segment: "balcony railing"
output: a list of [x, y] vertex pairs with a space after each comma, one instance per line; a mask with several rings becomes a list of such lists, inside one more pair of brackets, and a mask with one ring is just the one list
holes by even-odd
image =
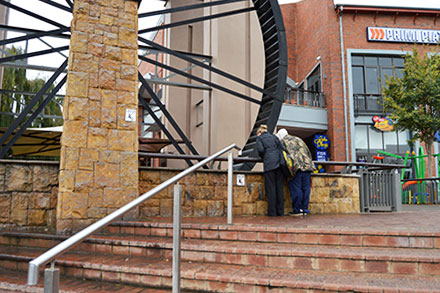
[[318, 92], [310, 91], [294, 88], [286, 88], [285, 93], [285, 103], [303, 106], [309, 106], [314, 107], [325, 108], [325, 101], [323, 92]]
[[381, 94], [355, 94], [353, 95], [354, 99], [354, 109], [355, 115], [358, 115], [362, 113], [369, 114], [382, 113], [383, 111], [383, 98]]

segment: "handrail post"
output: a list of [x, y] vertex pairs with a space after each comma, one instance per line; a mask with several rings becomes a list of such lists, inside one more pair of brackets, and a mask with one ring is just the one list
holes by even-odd
[[58, 293], [60, 288], [60, 270], [54, 267], [54, 262], [52, 262], [50, 268], [45, 269], [44, 274], [44, 293]]
[[228, 192], [228, 203], [227, 212], [227, 222], [228, 224], [232, 224], [233, 204], [233, 154], [231, 150], [228, 154], [228, 188], [227, 186]]
[[180, 293], [180, 269], [181, 247], [181, 204], [182, 186], [177, 183], [174, 187], [174, 200], [173, 207], [174, 205], [173, 216], [173, 250], [172, 255], [173, 253], [172, 276], [172, 293]]
[[402, 211], [402, 193], [403, 191], [402, 186], [400, 182], [400, 175], [397, 168], [392, 171], [392, 175], [391, 177], [393, 182], [391, 182], [394, 193], [393, 196], [393, 205], [394, 211], [398, 212]]

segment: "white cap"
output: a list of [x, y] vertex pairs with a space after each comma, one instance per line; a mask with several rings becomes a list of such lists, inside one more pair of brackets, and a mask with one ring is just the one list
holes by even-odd
[[281, 141], [287, 134], [288, 136], [288, 134], [287, 130], [283, 128], [284, 129], [280, 129], [277, 133], [276, 135]]

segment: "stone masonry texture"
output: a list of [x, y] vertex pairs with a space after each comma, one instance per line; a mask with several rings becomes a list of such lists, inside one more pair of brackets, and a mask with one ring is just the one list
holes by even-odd
[[59, 187], [57, 213], [57, 232], [66, 232], [78, 230], [93, 222], [138, 196], [138, 177], [137, 160], [138, 142], [136, 121], [125, 121], [126, 109], [137, 111], [138, 106], [137, 101], [137, 18], [138, 1], [114, 0], [103, 1], [89, 0], [76, 0], [74, 4], [73, 20], [71, 26], [71, 40], [66, 95], [64, 103], [64, 121], [59, 178]]
[[[182, 195], [182, 215], [190, 217], [205, 216], [227, 216], [227, 172], [215, 171], [210, 172], [200, 171], [189, 175], [180, 181], [183, 188]], [[312, 214], [348, 214], [360, 212], [359, 193], [359, 177], [351, 175], [342, 175], [312, 174], [312, 188], [309, 206]], [[237, 186], [235, 175], [233, 190], [233, 216], [261, 216], [267, 214], [267, 198], [265, 194], [263, 173], [258, 172], [245, 172], [245, 186]], [[140, 206], [139, 217], [143, 219], [153, 216], [160, 216], [167, 217], [172, 216], [173, 204], [173, 188], [168, 188], [153, 198], [148, 200]], [[178, 171], [172, 171], [159, 168], [140, 171], [139, 189], [141, 193], [146, 192], [173, 176], [177, 175]], [[289, 188], [286, 181], [284, 189], [285, 202], [284, 206], [286, 214], [292, 210]]]
[[[0, 227], [37, 227], [55, 229], [55, 213], [57, 205], [58, 179], [58, 164], [54, 163], [18, 162], [0, 162]], [[182, 211], [183, 216], [195, 217], [204, 216], [226, 216], [227, 206], [227, 171], [198, 171], [178, 181], [183, 186]], [[360, 212], [359, 205], [359, 189], [358, 177], [351, 175], [330, 174], [312, 174], [312, 189], [310, 199], [310, 209], [313, 214], [355, 214]], [[267, 209], [267, 198], [265, 194], [263, 174], [259, 172], [245, 172], [245, 186], [237, 186], [235, 175], [233, 189], [234, 197], [233, 210], [234, 216], [247, 216], [266, 215]], [[172, 215], [173, 201], [173, 188], [171, 187], [144, 202], [132, 217], [143, 221], [152, 216], [159, 216], [168, 217]], [[168, 170], [164, 168], [149, 168], [140, 170], [139, 183], [139, 193], [145, 193], [176, 174], [182, 170]], [[101, 218], [111, 211], [121, 206], [125, 202], [117, 200], [105, 193], [90, 193], [90, 201], [94, 200], [95, 204], [88, 207], [87, 214], [90, 218]], [[285, 184], [285, 213], [291, 212], [291, 202], [287, 184]], [[106, 208], [111, 203], [114, 208]]]
[[58, 189], [58, 172], [59, 168], [57, 163], [41, 163], [16, 161], [13, 163], [0, 163], [0, 227], [55, 227], [57, 197]]

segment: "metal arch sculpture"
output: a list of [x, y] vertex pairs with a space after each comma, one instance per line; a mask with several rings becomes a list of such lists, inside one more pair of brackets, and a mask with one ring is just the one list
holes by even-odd
[[[182, 70], [140, 55], [138, 59], [196, 81], [201, 84], [223, 91], [236, 97], [260, 105], [257, 117], [249, 137], [243, 147], [241, 157], [257, 157], [256, 146], [256, 131], [261, 124], [267, 124], [269, 131], [273, 131], [277, 123], [282, 104], [287, 74], [287, 44], [282, 16], [277, 0], [217, 0], [215, 1], [188, 5], [167, 9], [139, 14], [139, 18], [191, 10], [246, 1], [251, 1], [254, 6], [200, 17], [196, 17], [185, 20], [152, 27], [139, 29], [139, 35], [146, 33], [208, 20], [255, 11], [257, 15], [263, 39], [265, 60], [264, 86], [262, 88], [196, 59], [198, 54], [176, 51], [139, 36], [139, 49], [152, 49], [178, 58], [203, 68], [230, 80], [260, 92], [262, 96], [260, 101], [229, 89], [223, 86], [193, 75]], [[36, 117], [40, 114], [44, 107], [55, 95], [65, 83], [66, 78], [62, 79], [50, 93], [46, 93], [55, 80], [65, 71], [67, 64], [67, 57], [62, 65], [56, 70], [52, 76], [32, 99], [0, 138], [0, 158], [4, 158], [7, 152]], [[70, 28], [44, 16], [34, 13], [29, 9], [16, 5], [4, 0], [0, 0], [0, 5], [19, 11], [55, 27], [53, 30], [43, 31], [21, 27], [13, 27], [6, 25], [0, 25], [0, 29], [22, 32], [27, 35], [0, 41], [0, 47], [18, 42], [49, 36], [66, 39], [70, 38]], [[145, 78], [139, 73], [139, 81], [154, 101], [154, 105], [159, 107], [164, 116], [181, 139], [192, 153], [198, 155], [197, 151], [155, 93]], [[0, 66], [14, 66], [11, 62], [22, 59], [68, 50], [68, 46], [61, 46], [35, 52], [0, 58]], [[184, 152], [170, 132], [151, 108], [140, 95], [139, 102], [152, 117], [180, 154]], [[65, 0], [66, 4], [61, 4], [52, 0], [37, 0], [53, 7], [72, 13], [73, 9], [73, 1]], [[255, 163], [242, 163], [235, 166], [237, 170], [251, 170]], [[191, 160], [186, 162], [191, 165]]]
[[[257, 128], [262, 124], [267, 124], [269, 132], [273, 132], [276, 126], [284, 99], [284, 91], [286, 86], [287, 76], [287, 46], [285, 30], [281, 12], [277, 0], [253, 0], [256, 10], [261, 28], [264, 45], [265, 63], [264, 91], [257, 117], [249, 138], [243, 148], [241, 156], [246, 157], [258, 157], [256, 149]], [[251, 170], [256, 163], [245, 163], [235, 166], [239, 170]]]

